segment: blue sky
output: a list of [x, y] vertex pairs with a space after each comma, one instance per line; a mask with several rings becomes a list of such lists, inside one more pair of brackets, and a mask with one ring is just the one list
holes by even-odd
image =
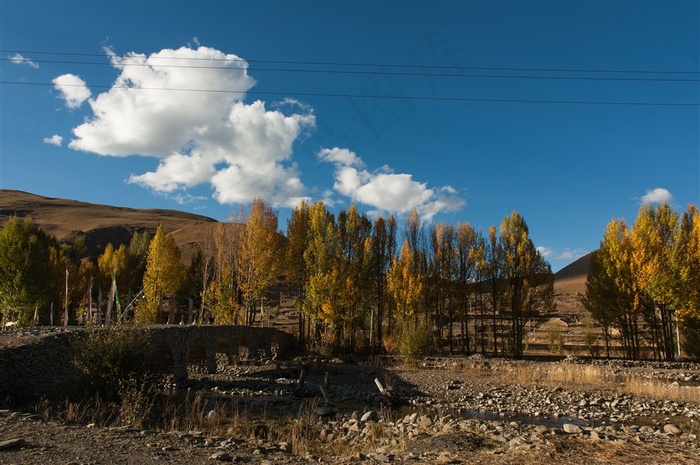
[[237, 206], [260, 195], [278, 208], [283, 229], [291, 207], [301, 199], [323, 200], [336, 211], [354, 202], [364, 213], [403, 216], [415, 206], [426, 221], [467, 222], [484, 232], [515, 210], [525, 217], [533, 240], [556, 270], [597, 247], [606, 224], [614, 217], [633, 221], [642, 202], [668, 201], [679, 210], [700, 200], [700, 2], [610, 2], [366, 2], [135, 2], [1, 1], [0, 94], [1, 103], [0, 188], [126, 207], [179, 209], [225, 220]]

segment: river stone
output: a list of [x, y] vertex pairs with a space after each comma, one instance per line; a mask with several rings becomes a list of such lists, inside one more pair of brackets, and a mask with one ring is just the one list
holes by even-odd
[[565, 423], [563, 426], [563, 429], [566, 433], [571, 434], [577, 434], [582, 432], [582, 429], [577, 425], [569, 423]]
[[665, 434], [674, 435], [678, 435], [682, 434], [682, 432], [680, 428], [674, 424], [670, 423], [665, 425], [664, 426], [663, 430]]
[[549, 432], [549, 428], [545, 425], [540, 424], [535, 427], [535, 431], [540, 434], [545, 434]]
[[232, 458], [228, 453], [223, 451], [219, 451], [211, 455], [210, 458], [214, 460], [228, 462], [232, 460]]
[[425, 429], [430, 428], [433, 424], [433, 422], [429, 416], [422, 416], [418, 421], [418, 426]]
[[362, 422], [374, 421], [374, 422], [378, 421], [378, 415], [376, 411], [377, 410], [371, 410], [363, 414], [360, 420]]

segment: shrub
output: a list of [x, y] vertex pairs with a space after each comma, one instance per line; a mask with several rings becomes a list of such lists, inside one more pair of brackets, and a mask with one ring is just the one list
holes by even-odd
[[412, 366], [416, 366], [420, 360], [429, 354], [432, 346], [431, 330], [425, 325], [421, 324], [411, 325], [406, 322], [403, 326], [399, 343], [399, 351], [405, 363]]
[[95, 329], [89, 330], [86, 336], [77, 346], [74, 361], [74, 365], [86, 385], [91, 392], [107, 400], [121, 400], [121, 395], [125, 392], [124, 387], [129, 386], [129, 392], [150, 390], [148, 386], [154, 384], [157, 372], [155, 361], [152, 357], [149, 334], [145, 331], [129, 326], [120, 326], [108, 329]]

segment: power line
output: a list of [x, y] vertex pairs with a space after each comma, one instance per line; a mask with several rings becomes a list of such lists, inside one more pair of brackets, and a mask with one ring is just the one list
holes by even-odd
[[[610, 106], [667, 107], [700, 107], [700, 103], [674, 102], [646, 102], [559, 100], [515, 99], [480, 98], [458, 97], [449, 97], [371, 94], [357, 94], [310, 92], [250, 91], [242, 91], [218, 89], [175, 88], [153, 87], [134, 87], [114, 85], [92, 85], [91, 88], [109, 89], [113, 88], [143, 91], [166, 91], [220, 93], [222, 94], [259, 95], [314, 97], [364, 99], [407, 100], [445, 102], [498, 103], [556, 104]], [[0, 84], [7, 85], [47, 86], [54, 87], [53, 83], [10, 81], [0, 81]], [[64, 85], [68, 87], [83, 87], [79, 85]]]
[[[492, 67], [448, 65], [428, 65], [397, 63], [373, 63], [351, 62], [306, 61], [284, 60], [262, 60], [237, 58], [233, 59], [226, 59], [191, 57], [190, 58], [160, 56], [156, 59], [171, 60], [206, 61], [222, 62], [237, 61], [248, 63], [255, 63], [285, 65], [316, 66], [363, 67], [408, 69], [433, 69], [474, 71], [545, 72], [576, 73], [640, 74], [690, 74], [699, 75], [700, 71], [678, 70], [648, 70], [577, 68], [546, 68], [524, 67]], [[105, 54], [21, 50], [0, 49], [0, 53], [33, 54], [59, 56], [95, 57], [105, 58]]]
[[[247, 67], [246, 71], [265, 72], [276, 72], [349, 75], [373, 75], [419, 77], [479, 78], [490, 79], [537, 80], [591, 81], [632, 82], [662, 82], [695, 83], [700, 82], [700, 78], [685, 78], [611, 77], [573, 76], [511, 75], [438, 73], [424, 72], [390, 71], [346, 70], [339, 70], [280, 68], [267, 68]], [[226, 66], [206, 66], [163, 64], [143, 63], [118, 63], [116, 67], [148, 67], [194, 69], [231, 70], [240, 70], [243, 68], [233, 68]], [[82, 65], [115, 66], [110, 63], [83, 61], [59, 60], [32, 60], [33, 63], [41, 63]], [[14, 61], [10, 58], [0, 58], [0, 61]]]

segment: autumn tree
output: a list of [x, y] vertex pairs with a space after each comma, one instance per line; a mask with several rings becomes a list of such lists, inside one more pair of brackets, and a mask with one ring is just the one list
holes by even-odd
[[416, 322], [418, 317], [418, 310], [423, 302], [424, 284], [424, 279], [421, 273], [414, 265], [415, 262], [414, 253], [410, 245], [410, 239], [406, 238], [403, 243], [400, 253], [394, 260], [391, 265], [387, 275], [387, 284], [388, 290], [394, 301], [398, 310], [398, 315], [399, 319], [402, 324], [411, 324], [411, 321]]
[[135, 316], [138, 323], [152, 324], [159, 322], [159, 314], [163, 297], [174, 294], [178, 291], [183, 281], [185, 272], [184, 266], [181, 262], [180, 251], [171, 235], [166, 233], [163, 227], [159, 226], [150, 244], [144, 278], [144, 301], [137, 309]]
[[[310, 224], [309, 207], [306, 201], [302, 201], [292, 212], [287, 224], [287, 244], [284, 252], [285, 256], [285, 268], [288, 280], [296, 287], [298, 308], [304, 308], [304, 292], [308, 274], [306, 263], [304, 259], [304, 255], [309, 243], [309, 228]], [[298, 314], [298, 338], [300, 346], [304, 347], [306, 342], [305, 323], [305, 313], [301, 311]]]
[[[453, 325], [455, 310], [455, 293], [457, 258], [455, 251], [455, 231], [453, 226], [442, 222], [432, 225], [429, 232], [430, 255], [428, 261], [428, 280], [431, 285], [431, 298], [433, 313], [440, 341], [442, 341], [446, 330], [450, 354], [453, 350]], [[440, 343], [440, 352], [442, 353], [443, 347]]]
[[391, 214], [386, 220], [382, 216], [375, 219], [371, 236], [367, 241], [366, 265], [371, 276], [371, 283], [373, 287], [372, 296], [374, 303], [370, 317], [370, 347], [372, 351], [383, 345], [383, 321], [388, 310], [388, 318], [391, 318], [390, 306], [387, 305], [388, 298], [387, 287], [387, 274], [396, 253], [396, 220]]
[[46, 233], [28, 218], [22, 220], [14, 216], [9, 219], [0, 232], [0, 308], [2, 321], [18, 321], [22, 325], [28, 324], [32, 319], [37, 308], [43, 304], [50, 285], [51, 268], [50, 263], [50, 252], [53, 241]]
[[[239, 242], [238, 277], [246, 311], [246, 324], [253, 325], [257, 311], [257, 303], [261, 302], [266, 292], [276, 281], [282, 261], [280, 238], [277, 231], [278, 223], [277, 213], [273, 210], [269, 204], [260, 198], [256, 198], [253, 203]], [[261, 323], [264, 315], [261, 314]]]
[[339, 304], [342, 290], [342, 284], [338, 262], [340, 255], [340, 240], [334, 216], [326, 210], [325, 205], [319, 201], [311, 206], [309, 212], [309, 242], [304, 254], [308, 278], [305, 290], [304, 311], [315, 326], [314, 331], [317, 339], [325, 338], [324, 342], [328, 343], [329, 336], [328, 331], [332, 332], [333, 342], [337, 345], [339, 341], [342, 322], [341, 308]]
[[[481, 290], [478, 286], [481, 280], [480, 269], [484, 261], [485, 243], [480, 233], [467, 223], [458, 223], [456, 229], [455, 262], [455, 286], [457, 313], [460, 323], [460, 350], [470, 352], [469, 321], [469, 316], [472, 306], [476, 306], [475, 296], [481, 294]], [[477, 327], [477, 321], [473, 322], [476, 333]], [[482, 327], [483, 331], [483, 318], [481, 318]]]
[[586, 292], [581, 300], [584, 307], [590, 313], [593, 320], [602, 327], [606, 354], [609, 359], [610, 356], [611, 334], [612, 329], [619, 326], [619, 319], [620, 313], [614, 304], [618, 298], [618, 291], [614, 279], [605, 269], [610, 264], [606, 262], [606, 251], [602, 248], [592, 253], [591, 260], [586, 282]]
[[485, 243], [485, 248], [484, 259], [481, 265], [481, 274], [486, 282], [488, 287], [488, 299], [492, 315], [492, 320], [493, 356], [498, 355], [499, 345], [498, 346], [500, 324], [498, 318], [501, 311], [503, 297], [505, 292], [504, 277], [504, 255], [502, 246], [499, 242], [498, 237], [498, 229], [494, 226], [490, 226], [488, 233], [488, 238]]
[[675, 235], [674, 243], [671, 253], [671, 265], [675, 273], [675, 279], [676, 285], [673, 289], [673, 297], [675, 310], [683, 330], [683, 345], [685, 353], [696, 358], [700, 358], [700, 288], [698, 284], [700, 280], [700, 214], [697, 207], [690, 204], [687, 209], [681, 216]]
[[517, 358], [521, 358], [523, 354], [523, 343], [524, 329], [529, 320], [540, 313], [552, 310], [554, 305], [554, 279], [549, 265], [536, 249], [530, 237], [528, 228], [523, 217], [514, 211], [510, 216], [505, 217], [500, 226], [500, 236], [499, 240], [503, 253], [503, 275], [507, 288], [507, 293], [511, 316], [510, 341], [510, 353]]
[[645, 205], [640, 208], [631, 232], [632, 263], [633, 273], [641, 290], [646, 296], [639, 292], [638, 297], [643, 298], [649, 297], [654, 303], [644, 315], [650, 327], [657, 357], [673, 360], [675, 358], [673, 326], [674, 303], [674, 290], [676, 286], [676, 274], [671, 262], [671, 255], [676, 237], [677, 215], [667, 203], [662, 203], [656, 208], [652, 205]]
[[216, 324], [243, 324], [242, 309], [242, 302], [238, 269], [240, 235], [244, 224], [234, 222], [237, 218], [230, 222], [217, 224], [214, 231], [213, 244], [213, 256], [211, 260], [203, 260], [201, 270], [204, 281], [202, 291], [202, 309], [200, 313], [200, 323], [204, 323], [206, 318], [211, 317]]

